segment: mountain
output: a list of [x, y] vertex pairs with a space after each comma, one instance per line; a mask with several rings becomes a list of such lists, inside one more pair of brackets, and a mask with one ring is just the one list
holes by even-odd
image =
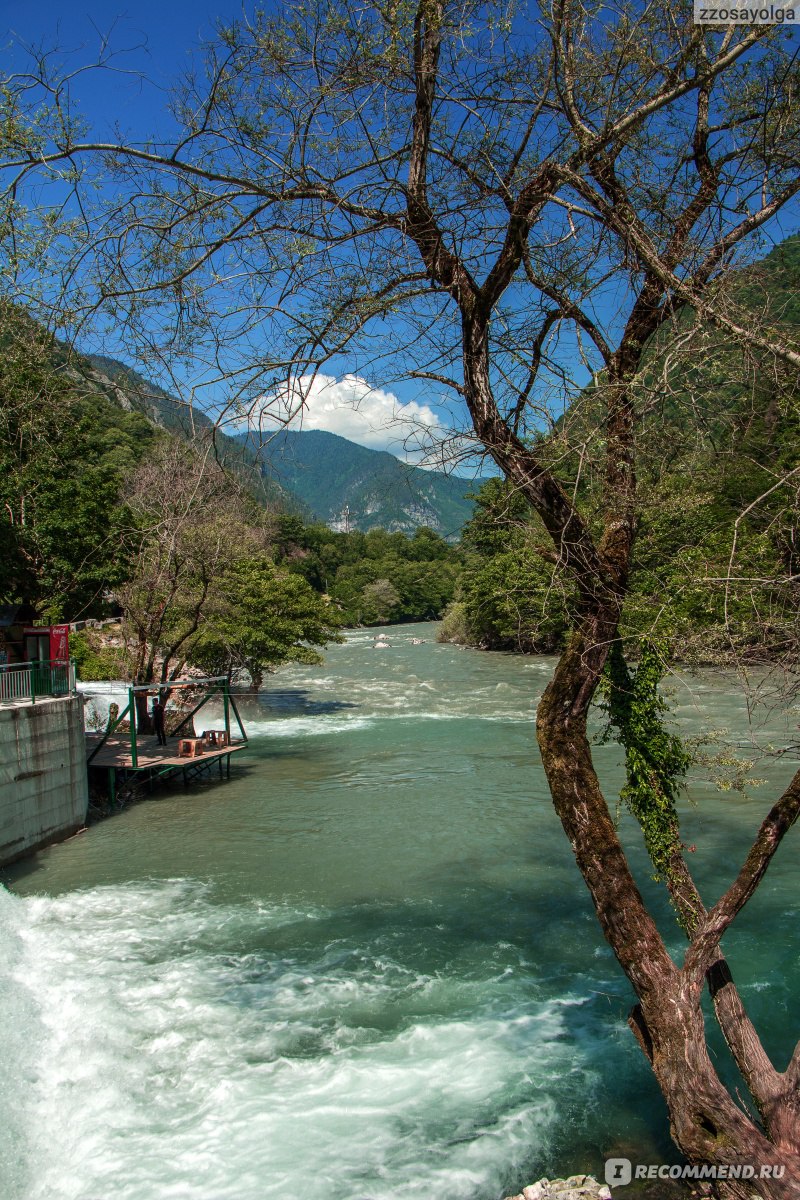
[[[218, 456], [228, 465], [236, 465], [247, 479], [259, 478], [262, 497], [286, 510], [323, 521], [335, 530], [383, 528], [391, 532], [413, 533], [420, 526], [428, 526], [447, 538], [455, 539], [472, 513], [472, 503], [464, 498], [472, 485], [464, 479], [403, 464], [390, 453], [368, 449], [328, 432], [280, 430], [263, 446], [250, 433], [231, 436], [216, 431], [214, 435]], [[151, 422], [177, 435], [195, 439], [209, 437], [214, 424], [206, 414], [177, 400], [132, 368], [108, 356], [88, 355], [92, 380], [122, 407], [143, 413]]]
[[357, 529], [366, 532], [377, 527], [392, 532], [413, 533], [418, 527], [427, 526], [449, 540], [457, 538], [463, 525], [472, 515], [473, 504], [466, 497], [474, 485], [465, 479], [404, 464], [388, 452], [371, 450], [332, 433], [315, 430], [278, 430], [261, 446], [252, 433], [239, 434], [238, 439], [252, 452], [258, 451], [264, 475], [274, 483], [296, 496], [314, 516], [336, 530]]
[[140, 412], [154, 424], [180, 436], [188, 437], [209, 431], [214, 423], [201, 411], [191, 407], [167, 393], [164, 389], [147, 379], [133, 368], [114, 358], [103, 355], [89, 354], [84, 357], [82, 366], [75, 367], [83, 376], [92, 380], [121, 407]]
[[303, 505], [263, 473], [257, 457], [240, 439], [231, 437], [216, 429], [211, 418], [201, 410], [175, 398], [131, 367], [112, 357], [92, 354], [84, 356], [72, 355], [64, 367], [64, 372], [80, 390], [95, 389], [121, 409], [142, 414], [153, 425], [173, 435], [202, 445], [214, 440], [213, 453], [223, 465], [237, 475], [260, 503], [302, 516]]
[[153, 426], [201, 445], [212, 440], [215, 457], [237, 474], [261, 503], [304, 518], [321, 520], [337, 531], [349, 528], [365, 531], [378, 528], [411, 534], [424, 525], [455, 541], [474, 507], [465, 497], [472, 485], [464, 479], [408, 466], [386, 452], [372, 451], [326, 431], [278, 431], [263, 447], [251, 434], [228, 435], [221, 432], [206, 413], [181, 401], [125, 363], [106, 355], [79, 355], [53, 341], [51, 359], [59, 374], [81, 395], [101, 397], [120, 410], [141, 415]]

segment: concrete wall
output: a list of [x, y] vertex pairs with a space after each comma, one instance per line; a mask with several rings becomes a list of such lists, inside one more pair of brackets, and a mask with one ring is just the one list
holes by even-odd
[[65, 838], [84, 825], [88, 804], [88, 792], [82, 698], [78, 695], [38, 702], [0, 706], [0, 866], [31, 853], [36, 849]]

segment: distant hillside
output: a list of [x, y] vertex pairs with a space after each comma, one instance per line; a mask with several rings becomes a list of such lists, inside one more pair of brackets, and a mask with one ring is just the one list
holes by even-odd
[[[128, 413], [139, 414], [156, 427], [200, 445], [213, 439], [213, 452], [224, 466], [238, 474], [257, 499], [271, 508], [324, 522], [337, 531], [349, 528], [365, 532], [378, 528], [411, 534], [420, 527], [428, 527], [453, 541], [472, 514], [473, 504], [464, 498], [474, 485], [464, 479], [405, 465], [389, 453], [370, 450], [330, 433], [319, 431], [278, 431], [266, 446], [260, 446], [250, 434], [229, 436], [216, 429], [209, 415], [173, 396], [132, 367], [110, 356], [80, 355], [53, 341], [50, 361], [67, 384], [86, 397], [97, 396]], [[349, 505], [349, 524], [342, 514]]]
[[184, 436], [192, 436], [194, 432], [209, 430], [212, 426], [211, 420], [202, 412], [192, 408], [143, 376], [140, 372], [110, 356], [90, 354], [83, 359], [90, 369], [87, 373], [84, 367], [81, 373], [90, 377], [122, 407], [141, 412], [160, 427]]
[[233, 438], [214, 428], [214, 423], [203, 411], [176, 398], [129, 366], [109, 356], [89, 355], [84, 357], [73, 356], [66, 370], [74, 382], [95, 387], [121, 408], [140, 413], [155, 425], [177, 436], [200, 443], [207, 442], [213, 437], [214, 453], [221, 463], [238, 474], [259, 501], [280, 510], [303, 515], [302, 503], [262, 472], [260, 463], [241, 439]]
[[[427, 526], [446, 538], [456, 539], [474, 507], [465, 497], [473, 485], [467, 480], [403, 464], [390, 453], [371, 450], [325, 431], [278, 431], [266, 446], [259, 446], [249, 434], [230, 436], [214, 431], [215, 451], [225, 465], [239, 470], [251, 486], [255, 485], [263, 501], [287, 511], [321, 520], [335, 530], [356, 529], [366, 532], [376, 528], [412, 534], [418, 527]], [[130, 367], [108, 356], [93, 355], [66, 370], [96, 386], [124, 410], [140, 412], [156, 425], [182, 437], [204, 440], [213, 434], [213, 421], [204, 413], [183, 403]], [[349, 507], [349, 519], [343, 517], [344, 507]]]
[[[709, 325], [705, 344], [700, 336], [686, 342], [686, 347], [676, 351], [676, 327], [669, 324], [651, 341], [643, 380], [647, 393], [646, 412], [639, 429], [639, 453], [649, 454], [655, 444], [660, 463], [666, 451], [672, 457], [688, 441], [696, 445], [705, 438], [712, 453], [719, 454], [729, 450], [732, 438], [738, 446], [742, 431], [761, 419], [773, 425], [781, 414], [772, 403], [773, 394], [786, 389], [785, 368], [765, 361], [762, 371], [757, 354], [744, 355], [724, 331], [716, 331]], [[776, 246], [759, 262], [731, 271], [723, 281], [734, 316], [742, 325], [771, 327], [797, 346], [800, 327], [800, 235], [791, 236]], [[585, 389], [556, 423], [556, 429], [576, 447], [588, 442], [606, 418], [601, 392], [590, 386]], [[695, 320], [692, 311], [687, 307], [678, 318], [677, 331], [686, 338]], [[795, 421], [796, 415], [793, 407], [790, 420]]]
[[[371, 450], [329, 432], [312, 430], [280, 430], [258, 450], [265, 476], [300, 499], [310, 512], [333, 528], [341, 531], [349, 520], [349, 528], [365, 532], [381, 527], [390, 532], [412, 533], [421, 526], [429, 527], [445, 538], [454, 539], [472, 514], [474, 504], [465, 497], [475, 486], [465, 479], [404, 464], [387, 452]], [[257, 445], [253, 434], [238, 434], [238, 439], [252, 451]]]

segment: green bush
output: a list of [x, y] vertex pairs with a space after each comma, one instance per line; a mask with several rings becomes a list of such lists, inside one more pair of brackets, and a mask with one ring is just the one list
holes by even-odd
[[128, 678], [130, 673], [130, 664], [124, 648], [104, 644], [101, 633], [91, 630], [70, 635], [70, 655], [76, 664], [78, 678], [85, 682], [103, 681]]

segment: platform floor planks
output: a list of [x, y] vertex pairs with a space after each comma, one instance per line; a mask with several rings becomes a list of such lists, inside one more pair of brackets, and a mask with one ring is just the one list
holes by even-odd
[[[129, 737], [122, 735], [111, 735], [89, 764], [93, 767], [112, 767], [128, 770], [151, 770], [171, 767], [180, 768], [189, 768], [211, 763], [247, 747], [245, 743], [236, 742], [219, 749], [208, 749], [198, 756], [179, 756], [176, 749], [179, 738], [169, 739], [167, 746], [159, 746], [155, 737], [150, 735], [140, 737], [137, 744], [137, 765], [135, 769], [132, 764]], [[87, 735], [87, 753], [91, 753], [103, 735]]]

